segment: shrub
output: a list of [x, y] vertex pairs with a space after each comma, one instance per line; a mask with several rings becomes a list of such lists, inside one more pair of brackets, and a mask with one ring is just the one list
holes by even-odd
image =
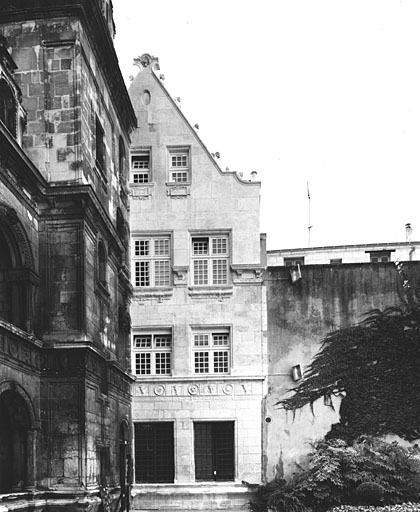
[[339, 439], [318, 442], [314, 446], [309, 459], [308, 469], [299, 471], [289, 482], [279, 479], [264, 485], [252, 487], [254, 494], [249, 504], [250, 512], [265, 512], [269, 510], [276, 512], [302, 512], [306, 509], [322, 512], [343, 504], [354, 505], [359, 503], [370, 504], [382, 503], [387, 505], [420, 501], [420, 466], [418, 456], [420, 452], [418, 448], [404, 448], [395, 443], [387, 443], [377, 438], [363, 437], [351, 445]]
[[379, 505], [383, 501], [384, 493], [384, 488], [379, 484], [375, 482], [362, 482], [356, 489], [356, 493], [359, 503], [365, 505]]

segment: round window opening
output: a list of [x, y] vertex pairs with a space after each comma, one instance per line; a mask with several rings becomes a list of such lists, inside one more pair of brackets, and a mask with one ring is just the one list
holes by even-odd
[[144, 90], [142, 98], [144, 105], [149, 105], [151, 101], [151, 95], [149, 90]]
[[266, 423], [271, 423], [272, 422], [272, 418], [270, 417], [266, 417], [265, 420]]

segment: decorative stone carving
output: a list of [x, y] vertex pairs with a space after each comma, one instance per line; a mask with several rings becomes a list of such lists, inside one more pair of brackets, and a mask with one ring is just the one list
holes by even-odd
[[258, 387], [253, 382], [243, 381], [222, 382], [218, 381], [198, 382], [194, 382], [187, 383], [174, 383], [164, 382], [156, 384], [150, 383], [136, 383], [133, 387], [133, 396], [152, 397], [156, 396], [163, 397], [200, 397], [205, 396], [209, 397], [214, 396], [251, 396], [258, 393]]
[[181, 186], [177, 185], [179, 186], [168, 186], [167, 189], [167, 195], [175, 199], [180, 199], [188, 197], [190, 194], [190, 186], [186, 185]]
[[146, 53], [134, 59], [133, 64], [141, 69], [143, 68], [147, 68], [149, 67], [154, 70], [160, 70], [159, 62], [158, 58]]
[[136, 292], [135, 297], [134, 295], [133, 300], [139, 304], [143, 304], [147, 302], [152, 303], [161, 303], [166, 300], [168, 300], [172, 297], [173, 291], [172, 289], [167, 289], [163, 290], [153, 290]]
[[190, 287], [188, 292], [190, 297], [197, 299], [215, 299], [221, 302], [232, 297], [233, 293], [233, 288], [231, 287], [222, 289], [218, 288], [213, 289], [211, 288], [198, 288]]
[[248, 285], [246, 284], [254, 285], [262, 282], [264, 269], [262, 267], [242, 266], [236, 266], [232, 265], [232, 279], [234, 285]]
[[147, 187], [132, 187], [130, 193], [131, 198], [137, 200], [142, 200], [149, 199], [152, 195], [151, 188]]
[[189, 267], [173, 267], [174, 285], [177, 286], [182, 286], [187, 284], [188, 268]]

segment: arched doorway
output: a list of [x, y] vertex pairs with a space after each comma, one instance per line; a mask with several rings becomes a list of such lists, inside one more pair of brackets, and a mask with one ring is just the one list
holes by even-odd
[[130, 506], [130, 487], [132, 483], [132, 459], [129, 438], [129, 431], [128, 424], [125, 420], [121, 422], [119, 430], [119, 466], [121, 497], [121, 510], [129, 510]]
[[32, 455], [28, 451], [30, 436], [31, 418], [27, 403], [19, 393], [10, 388], [3, 391], [0, 395], [0, 493], [5, 493], [22, 489], [28, 484], [28, 462]]

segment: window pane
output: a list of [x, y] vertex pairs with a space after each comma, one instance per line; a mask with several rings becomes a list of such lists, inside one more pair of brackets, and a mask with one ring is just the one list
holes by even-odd
[[188, 182], [188, 172], [186, 171], [180, 171], [176, 172], [172, 172], [171, 175], [171, 181], [176, 182]]
[[132, 168], [135, 169], [148, 169], [149, 167], [149, 154], [146, 154], [142, 155], [138, 155], [132, 156]]
[[149, 375], [151, 372], [151, 354], [149, 353], [137, 353], [135, 354], [136, 358], [136, 374], [145, 375]]
[[171, 354], [168, 352], [165, 352], [161, 353], [156, 353], [155, 355], [156, 371], [156, 375], [166, 374], [170, 374], [171, 368]]
[[208, 284], [208, 261], [206, 260], [195, 260], [194, 263], [194, 284], [197, 285], [203, 285]]
[[226, 334], [222, 333], [216, 333], [218, 334], [213, 334], [213, 345], [216, 346], [228, 346], [229, 344], [229, 337], [227, 333]]
[[152, 344], [152, 336], [150, 335], [137, 335], [135, 336], [134, 337], [134, 348], [151, 348]]
[[156, 239], [154, 242], [154, 252], [155, 256], [169, 256], [169, 239]]
[[171, 167], [184, 167], [184, 168], [188, 166], [188, 155], [186, 154], [179, 154], [175, 155], [171, 155]]
[[[150, 286], [150, 263], [141, 261], [139, 262], [135, 262], [136, 264], [136, 285], [139, 286]], [[138, 280], [138, 285], [137, 282], [137, 278]], [[137, 268], [138, 266], [138, 270], [137, 272]], [[137, 276], [138, 273], [138, 278]]]
[[194, 363], [195, 373], [208, 373], [209, 371], [209, 352], [195, 352], [194, 355]]
[[213, 260], [213, 284], [227, 284], [227, 260], [222, 260], [217, 259]]
[[149, 255], [150, 251], [150, 241], [148, 240], [135, 240], [135, 256], [145, 256]]
[[170, 270], [169, 261], [155, 261], [155, 281], [154, 286], [170, 286]]
[[214, 354], [214, 373], [227, 373], [228, 371], [228, 352], [226, 351], [215, 351]]
[[225, 238], [214, 238], [212, 241], [212, 253], [215, 254], [227, 254], [227, 239]]
[[140, 173], [134, 173], [132, 176], [132, 182], [135, 184], [149, 183], [149, 173], [147, 172], [144, 172]]
[[193, 254], [196, 255], [208, 255], [209, 253], [209, 243], [207, 238], [196, 238], [192, 240], [193, 250]]
[[209, 344], [209, 335], [207, 334], [194, 334], [194, 346], [208, 346]]
[[167, 347], [171, 347], [171, 336], [169, 335], [156, 335], [155, 338], [155, 347], [158, 348]]

